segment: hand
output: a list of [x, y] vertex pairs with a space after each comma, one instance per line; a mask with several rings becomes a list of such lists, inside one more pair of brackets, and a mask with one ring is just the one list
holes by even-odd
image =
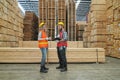
[[46, 40], [51, 40], [51, 37], [47, 37]]
[[62, 41], [64, 41], [64, 39], [59, 40]]
[[51, 36], [50, 38], [49, 36], [48, 40], [52, 40]]
[[49, 40], [48, 36], [47, 38], [44, 39]]

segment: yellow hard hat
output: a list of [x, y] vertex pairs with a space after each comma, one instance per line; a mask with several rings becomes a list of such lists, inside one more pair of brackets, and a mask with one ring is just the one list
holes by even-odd
[[63, 22], [59, 22], [58, 25], [60, 25], [64, 26], [64, 23]]
[[43, 22], [39, 24], [39, 27], [41, 27], [46, 23]]

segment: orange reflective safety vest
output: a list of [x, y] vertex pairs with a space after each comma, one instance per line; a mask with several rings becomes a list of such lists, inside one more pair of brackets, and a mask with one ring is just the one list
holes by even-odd
[[[48, 40], [39, 40], [39, 48], [48, 48]], [[47, 38], [46, 32], [43, 30], [41, 30], [41, 38]]]

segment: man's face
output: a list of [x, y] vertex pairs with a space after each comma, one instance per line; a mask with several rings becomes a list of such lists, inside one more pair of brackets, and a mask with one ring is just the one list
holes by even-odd
[[43, 29], [46, 29], [46, 25], [43, 25]]
[[61, 25], [58, 25], [58, 28], [59, 30], [63, 28], [62, 27]]
[[44, 30], [47, 31], [46, 25], [46, 23], [43, 27]]

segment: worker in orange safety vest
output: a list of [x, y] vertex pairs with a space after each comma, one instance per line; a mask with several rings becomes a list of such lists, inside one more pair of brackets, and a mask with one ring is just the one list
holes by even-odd
[[50, 36], [48, 39], [47, 34], [47, 30], [46, 26], [44, 22], [43, 22], [39, 24], [39, 28], [38, 41], [39, 45], [38, 45], [42, 53], [41, 66], [40, 72], [43, 73], [47, 73], [49, 69], [50, 68], [46, 68], [45, 66], [46, 56], [48, 52], [48, 40], [51, 40]]

